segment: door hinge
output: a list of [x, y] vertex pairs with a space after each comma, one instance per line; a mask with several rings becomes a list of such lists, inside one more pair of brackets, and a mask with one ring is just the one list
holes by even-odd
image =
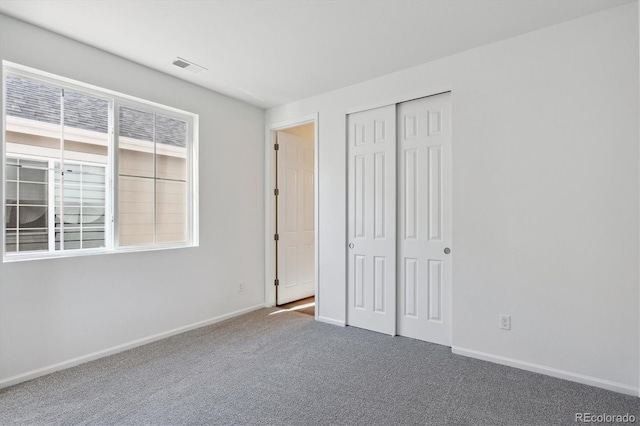
[[279, 189], [277, 188], [275, 189], [274, 190], [274, 194], [275, 196], [279, 196]]
[[277, 143], [275, 144], [274, 145], [274, 150], [278, 151], [279, 149], [279, 144]]
[[274, 240], [277, 241], [279, 240], [279, 234], [274, 234]]
[[279, 279], [275, 279], [274, 281], [274, 285], [277, 286], [279, 286]]

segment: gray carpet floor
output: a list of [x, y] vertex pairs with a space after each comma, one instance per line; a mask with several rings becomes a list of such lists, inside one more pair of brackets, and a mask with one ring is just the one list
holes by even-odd
[[632, 413], [640, 420], [639, 399], [591, 387], [452, 354], [449, 348], [401, 337], [391, 337], [351, 327], [342, 328], [317, 322], [310, 316], [292, 312], [273, 313], [278, 309], [264, 309], [169, 338], [14, 386], [0, 391], [0, 424], [109, 425], [181, 425], [185, 424], [258, 425], [412, 425], [517, 425], [574, 424], [574, 412], [621, 414]]

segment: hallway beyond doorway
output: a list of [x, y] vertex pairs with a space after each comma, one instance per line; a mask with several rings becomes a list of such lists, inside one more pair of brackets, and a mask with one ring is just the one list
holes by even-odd
[[315, 316], [315, 296], [310, 297], [306, 298], [279, 306], [275, 309], [277, 309], [284, 311], [296, 312], [308, 315]]

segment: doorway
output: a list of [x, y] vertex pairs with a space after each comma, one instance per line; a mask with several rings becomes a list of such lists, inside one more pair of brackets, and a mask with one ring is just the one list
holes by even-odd
[[267, 200], [266, 273], [265, 306], [291, 306], [303, 300], [307, 314], [311, 310], [316, 318], [318, 309], [317, 278], [318, 274], [317, 261], [318, 232], [317, 161], [317, 120], [315, 116], [306, 119], [270, 126], [267, 130], [267, 139], [271, 155], [267, 155]]
[[276, 251], [276, 306], [315, 296], [314, 271], [314, 123], [301, 125], [276, 131], [276, 186], [275, 191], [276, 235], [275, 239]]

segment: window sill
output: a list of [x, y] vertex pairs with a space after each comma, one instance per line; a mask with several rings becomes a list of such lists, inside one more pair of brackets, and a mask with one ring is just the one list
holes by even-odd
[[175, 249], [198, 247], [198, 244], [191, 244], [185, 243], [183, 244], [172, 244], [147, 246], [125, 247], [114, 249], [100, 248], [94, 249], [72, 250], [61, 252], [43, 252], [21, 253], [6, 253], [3, 259], [3, 263], [8, 263], [47, 259], [53, 259], [74, 257], [78, 257], [124, 253], [144, 252]]

